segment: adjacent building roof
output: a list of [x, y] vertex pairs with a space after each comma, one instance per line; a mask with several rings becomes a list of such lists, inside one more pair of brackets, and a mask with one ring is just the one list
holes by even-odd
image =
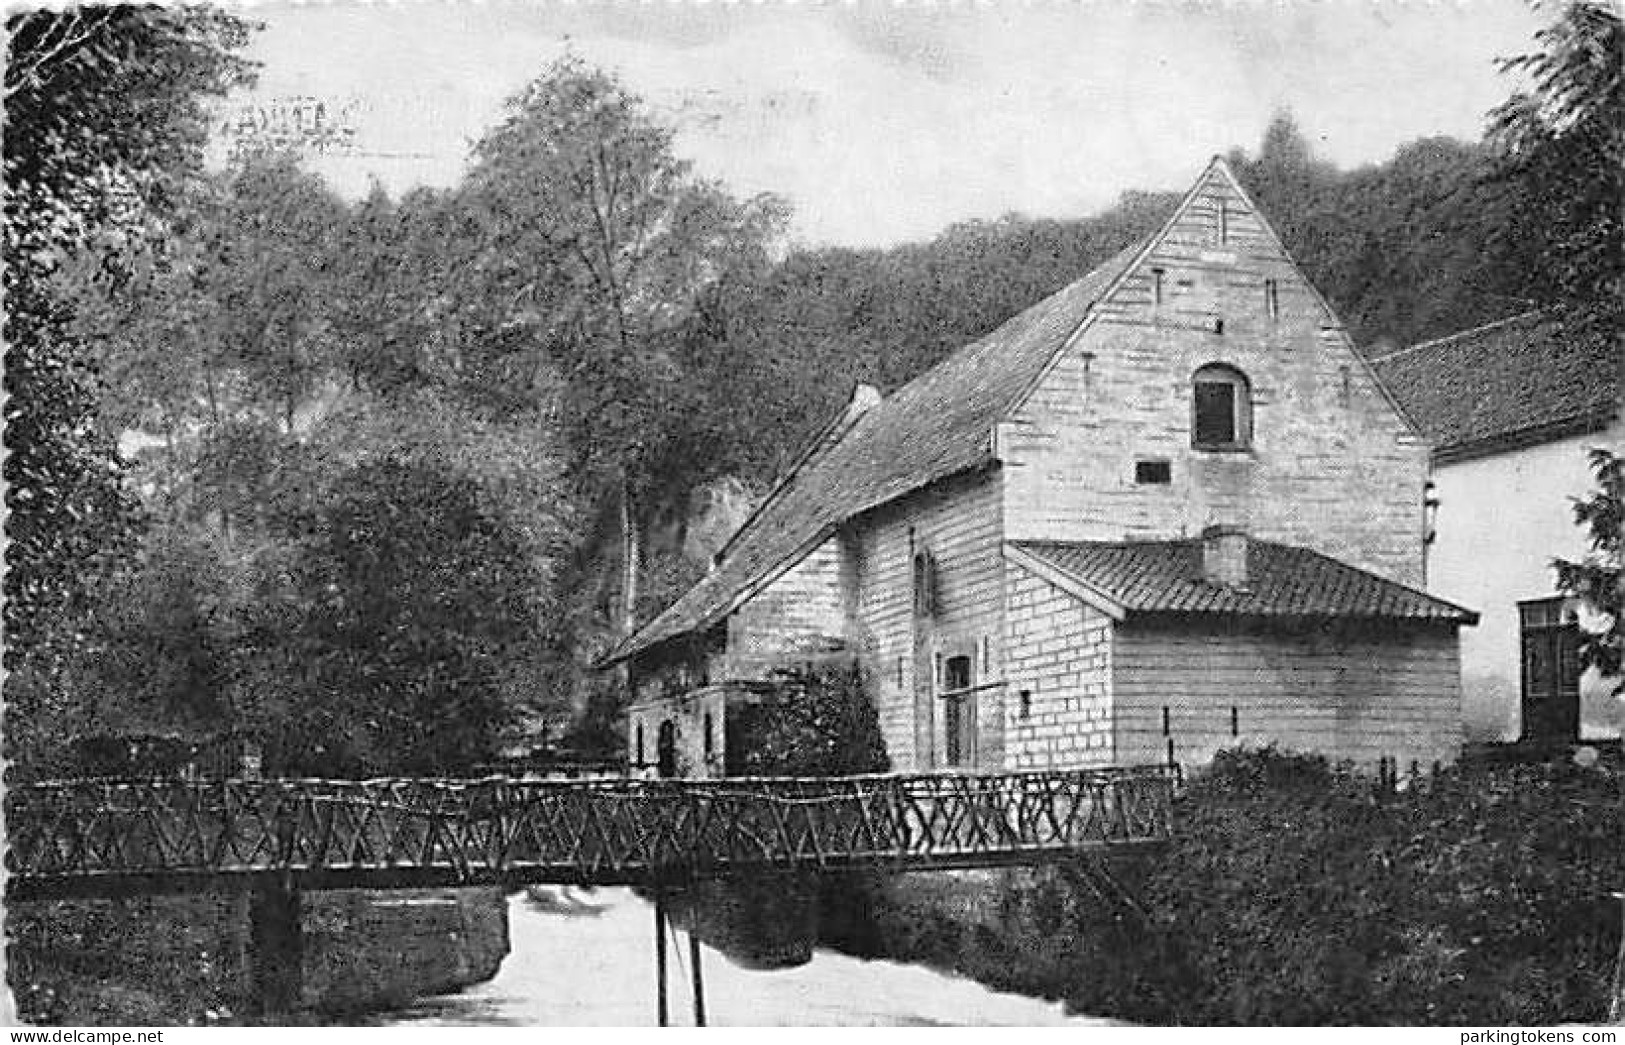
[[1009, 545], [1014, 559], [1121, 618], [1141, 614], [1423, 621], [1471, 625], [1479, 620], [1476, 613], [1305, 548], [1250, 539], [1247, 543], [1247, 584], [1240, 588], [1212, 583], [1204, 577], [1202, 540], [1123, 542], [1017, 542]]
[[993, 461], [992, 429], [1088, 316], [1093, 306], [1133, 261], [1149, 240], [1125, 249], [1084, 276], [962, 349], [858, 416], [843, 436], [798, 465], [792, 481], [783, 481], [734, 537], [717, 567], [659, 616], [610, 652], [601, 663], [610, 664], [665, 640], [708, 627], [732, 611], [828, 537], [845, 520], [936, 481]]
[[1618, 415], [1621, 392], [1621, 341], [1615, 333], [1593, 327], [1588, 329], [1554, 311], [1530, 312], [1372, 359], [1373, 369], [1433, 444], [1436, 459], [1443, 461], [1477, 456], [1601, 428]]

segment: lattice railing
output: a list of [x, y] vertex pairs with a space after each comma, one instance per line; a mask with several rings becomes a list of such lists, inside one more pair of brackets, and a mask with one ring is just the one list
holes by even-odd
[[357, 782], [306, 780], [123, 783], [67, 782], [19, 787], [7, 793], [8, 866], [19, 881], [222, 875], [286, 871], [331, 883], [388, 872], [408, 883], [415, 871], [442, 881], [633, 881], [761, 866], [825, 868], [863, 864], [970, 866], [1086, 847], [1157, 840], [1168, 835], [1172, 777], [1162, 768], [983, 775], [889, 775], [809, 779], [753, 778], [689, 781], [388, 780]]

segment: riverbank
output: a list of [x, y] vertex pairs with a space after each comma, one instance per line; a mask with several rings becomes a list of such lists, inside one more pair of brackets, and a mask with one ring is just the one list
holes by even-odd
[[[1244, 1025], [1546, 1025], [1603, 1020], [1620, 940], [1621, 909], [1609, 894], [1625, 883], [1625, 814], [1617, 756], [1587, 766], [1565, 761], [1534, 765], [1464, 766], [1412, 781], [1402, 793], [1377, 794], [1369, 780], [1334, 770], [1319, 759], [1257, 752], [1226, 755], [1188, 787], [1175, 809], [1176, 837], [1155, 853], [1107, 862], [1107, 879], [1076, 866], [925, 875], [851, 875], [822, 885], [818, 916], [820, 942], [857, 955], [934, 964], [1004, 990], [1064, 1000], [1069, 1009], [1151, 1024]], [[1118, 885], [1135, 899], [1123, 904]]]
[[[197, 895], [67, 900], [6, 906], [7, 973], [19, 1019], [31, 1023], [89, 1026], [205, 1025], [255, 1023], [249, 960], [248, 896], [244, 893], [220, 892]], [[273, 1019], [278, 1023], [332, 1023], [407, 1004], [417, 997], [460, 989], [493, 977], [509, 949], [506, 896], [496, 889], [319, 891], [304, 893], [301, 923], [304, 934], [303, 988], [298, 1012]]]

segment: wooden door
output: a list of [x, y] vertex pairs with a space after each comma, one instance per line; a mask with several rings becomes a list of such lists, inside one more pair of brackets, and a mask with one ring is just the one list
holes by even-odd
[[1561, 598], [1519, 602], [1521, 633], [1521, 688], [1522, 740], [1531, 743], [1565, 743], [1579, 740], [1579, 654], [1580, 634], [1573, 610], [1565, 609]]
[[970, 768], [975, 766], [977, 759], [976, 713], [974, 683], [974, 661], [970, 655], [949, 656], [944, 662], [942, 683], [944, 727], [944, 764], [956, 768]]

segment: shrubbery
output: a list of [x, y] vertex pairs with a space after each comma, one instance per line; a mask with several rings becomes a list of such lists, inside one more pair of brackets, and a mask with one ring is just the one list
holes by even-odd
[[849, 666], [804, 668], [777, 672], [770, 691], [760, 703], [729, 710], [727, 748], [730, 755], [729, 775], [805, 776], [846, 775], [888, 771], [890, 765], [873, 704], [868, 698], [862, 670], [855, 663]]
[[871, 880], [867, 895], [853, 900], [851, 882], [842, 886], [846, 943], [861, 951], [948, 965], [998, 987], [1063, 998], [1078, 1011], [1161, 1024], [1545, 1024], [1603, 1019], [1620, 930], [1619, 904], [1607, 895], [1625, 885], [1620, 763], [1456, 767], [1398, 794], [1375, 794], [1371, 780], [1330, 767], [1322, 759], [1267, 751], [1223, 754], [1178, 800], [1175, 840], [1157, 852], [1111, 862], [1112, 874], [1139, 898], [1148, 916], [1144, 921], [1102, 900], [1088, 876], [1075, 867], [1009, 874], [998, 888], [914, 879]]

